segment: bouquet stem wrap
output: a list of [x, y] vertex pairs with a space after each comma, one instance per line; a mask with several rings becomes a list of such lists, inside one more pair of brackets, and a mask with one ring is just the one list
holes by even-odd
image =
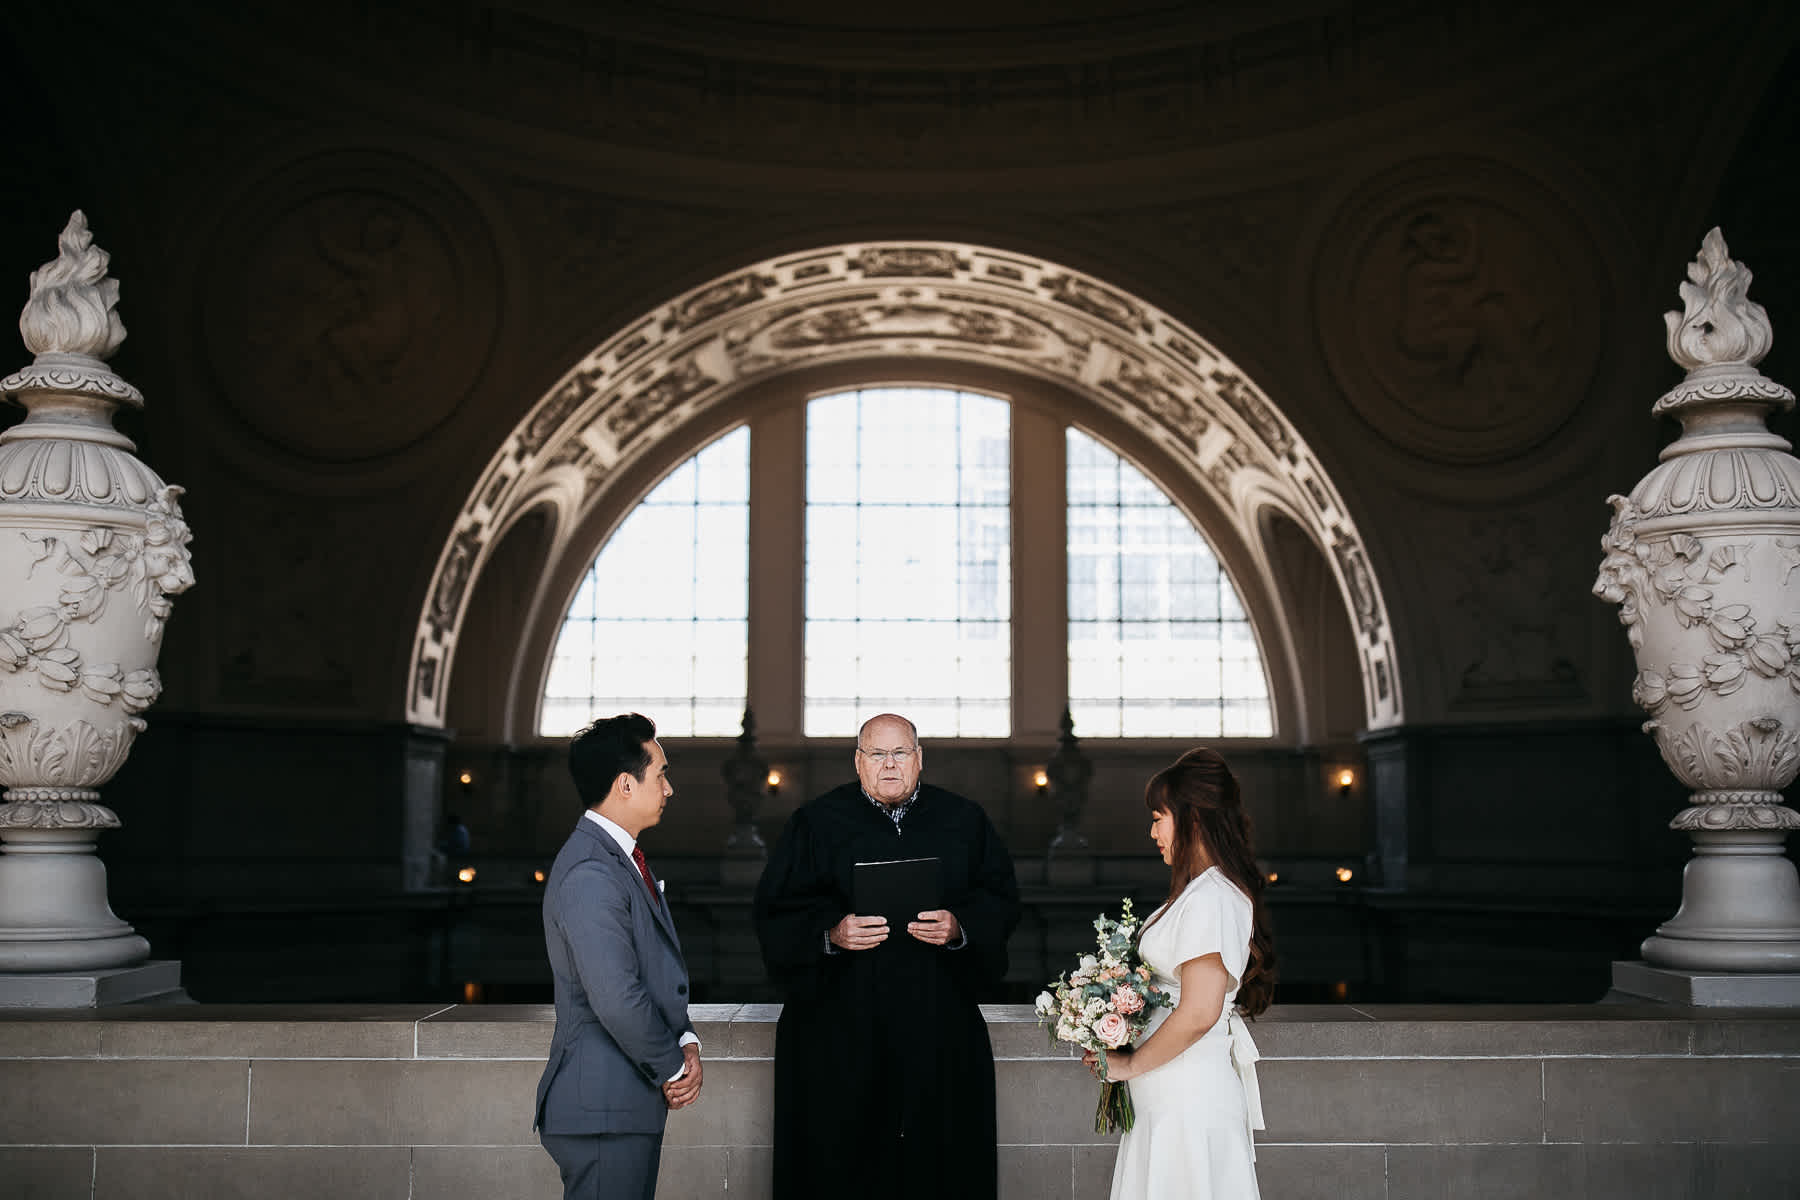
[[1106, 1081], [1102, 1083], [1094, 1120], [1094, 1132], [1104, 1134], [1127, 1131], [1131, 1129], [1135, 1121], [1135, 1112], [1128, 1083]]

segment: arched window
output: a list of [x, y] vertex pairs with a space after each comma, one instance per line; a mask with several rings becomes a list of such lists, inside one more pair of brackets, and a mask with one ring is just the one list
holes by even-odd
[[652, 716], [661, 734], [671, 736], [720, 736], [738, 733], [747, 691], [748, 607], [749, 429], [739, 427], [678, 466], [642, 500], [606, 543], [582, 580], [558, 636], [541, 709], [539, 732], [545, 736], [568, 736], [596, 717], [637, 710]]
[[1153, 481], [1098, 441], [1071, 426], [1066, 437], [1069, 707], [1076, 728], [1089, 737], [1267, 736], [1273, 733], [1267, 682], [1252, 628], [1235, 588], [1200, 532]]
[[[1021, 405], [994, 395], [943, 386], [878, 386], [793, 397], [759, 408], [755, 472], [748, 428], [725, 435], [673, 470], [621, 523], [583, 579], [562, 626], [540, 712], [540, 733], [565, 736], [595, 716], [635, 707], [671, 736], [733, 736], [759, 682], [746, 674], [754, 660], [785, 727], [805, 737], [848, 737], [872, 713], [894, 709], [914, 719], [926, 737], [1003, 738], [1014, 732], [1017, 685], [1041, 729], [1066, 702], [1081, 737], [1268, 737], [1275, 725], [1267, 678], [1252, 625], [1235, 587], [1200, 530], [1147, 474], [1049, 408]], [[747, 551], [752, 527], [761, 530], [756, 562]], [[1028, 561], [1034, 577], [1015, 580], [1015, 563]], [[1062, 455], [1065, 470], [1036, 469]]]

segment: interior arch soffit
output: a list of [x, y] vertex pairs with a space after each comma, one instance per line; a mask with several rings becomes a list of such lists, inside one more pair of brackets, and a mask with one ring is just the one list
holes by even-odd
[[1403, 717], [1391, 624], [1362, 536], [1321, 464], [1277, 406], [1231, 361], [1185, 325], [1143, 301], [1054, 262], [973, 245], [936, 243], [848, 244], [773, 258], [691, 290], [628, 324], [569, 370], [513, 428], [464, 501], [437, 561], [416, 630], [407, 689], [408, 720], [441, 728], [457, 637], [474, 582], [506, 529], [529, 509], [548, 503], [565, 531], [648, 449], [751, 383], [804, 366], [869, 358], [938, 357], [996, 365], [1060, 383], [1166, 449], [1233, 519], [1248, 545], [1259, 545], [1257, 511], [1271, 503], [1291, 515], [1324, 550], [1356, 634], [1369, 728], [1397, 724]]

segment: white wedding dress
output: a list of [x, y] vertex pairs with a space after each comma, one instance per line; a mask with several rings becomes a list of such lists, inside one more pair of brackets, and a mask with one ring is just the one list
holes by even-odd
[[[1255, 1074], [1256, 1048], [1233, 1003], [1248, 959], [1253, 917], [1252, 903], [1214, 866], [1192, 881], [1142, 935], [1139, 954], [1155, 971], [1155, 983], [1179, 1001], [1179, 965], [1210, 953], [1219, 952], [1230, 977], [1220, 1020], [1198, 1041], [1169, 1062], [1128, 1082], [1135, 1111], [1134, 1127], [1122, 1136], [1112, 1181], [1111, 1200], [1254, 1200], [1258, 1197], [1252, 1129], [1264, 1127]], [[1158, 1008], [1152, 1019], [1151, 1032], [1174, 1010]]]

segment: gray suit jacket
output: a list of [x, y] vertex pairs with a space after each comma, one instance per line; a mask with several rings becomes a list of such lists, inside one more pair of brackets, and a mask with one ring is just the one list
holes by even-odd
[[688, 975], [667, 904], [654, 900], [635, 866], [605, 829], [583, 816], [558, 855], [546, 881], [543, 914], [547, 951], [553, 977], [556, 1024], [547, 1064], [538, 1086], [534, 1127], [550, 1134], [662, 1133], [668, 1112], [660, 1087], [684, 1065], [677, 1039], [692, 1028], [687, 1015]]

